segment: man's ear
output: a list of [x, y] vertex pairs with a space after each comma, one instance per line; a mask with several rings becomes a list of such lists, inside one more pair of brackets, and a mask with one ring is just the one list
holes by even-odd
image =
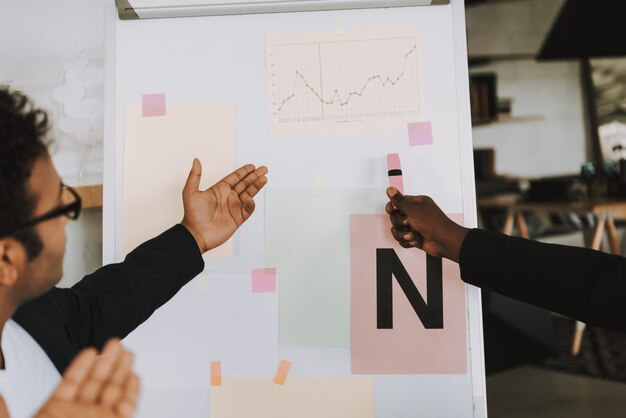
[[0, 288], [9, 288], [14, 286], [18, 279], [20, 272], [23, 271], [26, 261], [26, 252], [24, 246], [16, 240], [11, 238], [2, 238], [0, 241]]

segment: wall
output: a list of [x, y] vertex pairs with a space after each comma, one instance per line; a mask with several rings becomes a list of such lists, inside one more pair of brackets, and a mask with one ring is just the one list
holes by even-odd
[[498, 76], [498, 96], [513, 98], [513, 116], [520, 117], [531, 116], [530, 120], [515, 122], [500, 123], [476, 127], [473, 132], [474, 146], [480, 148], [490, 147], [496, 149], [496, 169], [499, 174], [531, 177], [578, 173], [581, 163], [587, 160], [587, 141], [580, 76], [580, 65], [576, 62], [566, 62], [538, 63], [532, 58], [539, 50], [564, 0], [522, 0], [521, 1], [485, 3], [467, 8], [469, 56], [516, 57], [515, 59], [496, 59], [489, 65], [469, 68], [471, 72], [496, 72]]
[[471, 56], [486, 56], [520, 54], [533, 54], [540, 48], [547, 32], [550, 28], [565, 0], [491, 0], [466, 8], [466, 23], [468, 34], [468, 51]]
[[473, 71], [495, 71], [498, 76], [498, 96], [513, 98], [513, 117], [532, 116], [525, 120], [478, 126], [473, 129], [474, 148], [485, 148], [490, 147], [496, 149], [496, 171], [500, 174], [531, 177], [578, 173], [581, 164], [587, 160], [586, 151], [586, 139], [583, 106], [578, 63], [539, 63], [529, 60], [500, 61]]
[[[80, 167], [84, 148], [67, 137], [55, 126], [61, 114], [61, 108], [52, 98], [52, 92], [62, 81], [64, 65], [84, 50], [103, 51], [104, 11], [105, 0], [63, 0], [52, 2], [33, 0], [22, 0], [18, 1], [0, 0], [0, 83], [7, 84], [24, 92], [35, 101], [37, 105], [48, 110], [55, 127], [50, 134], [55, 140], [53, 158], [60, 173], [65, 178], [76, 177]], [[101, 181], [102, 171], [102, 152], [96, 149], [89, 159], [85, 178], [80, 180], [84, 184], [91, 180], [96, 182]]]
[[[0, 84], [6, 84], [27, 94], [40, 107], [48, 111], [54, 127], [62, 109], [52, 100], [52, 90], [61, 83], [65, 63], [84, 50], [103, 51], [104, 0], [61, 0], [52, 2], [37, 0], [0, 0], [0, 78]], [[67, 228], [68, 242], [64, 267], [66, 273], [62, 281], [63, 286], [73, 283], [87, 273], [100, 266], [102, 261], [102, 210], [86, 210], [78, 221], [70, 223]], [[81, 166], [84, 148], [67, 138], [55, 127], [49, 135], [56, 141], [51, 151], [57, 169], [68, 185], [101, 183], [102, 171], [102, 153], [98, 148], [89, 156], [85, 176], [80, 180], [76, 178]]]

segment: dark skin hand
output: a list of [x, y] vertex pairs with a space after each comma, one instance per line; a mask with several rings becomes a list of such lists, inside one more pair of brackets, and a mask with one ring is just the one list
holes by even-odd
[[194, 237], [201, 252], [204, 253], [222, 244], [230, 238], [234, 233], [252, 214], [255, 208], [254, 196], [264, 187], [267, 182], [268, 169], [263, 166], [258, 168], [251, 164], [247, 164], [236, 170], [206, 190], [199, 189], [202, 172], [202, 167], [198, 159], [194, 159], [190, 173], [182, 193], [184, 210], [184, 217], [181, 223], [189, 230]]
[[415, 196], [403, 195], [395, 187], [389, 187], [386, 192], [390, 200], [385, 209], [390, 216], [392, 227], [391, 231], [393, 236], [403, 248], [418, 248], [423, 250], [431, 256], [447, 258], [458, 263], [462, 244], [469, 230], [457, 224], [447, 217], [429, 196]]

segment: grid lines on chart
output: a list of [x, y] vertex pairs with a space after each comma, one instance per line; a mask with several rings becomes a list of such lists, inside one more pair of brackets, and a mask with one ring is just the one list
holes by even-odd
[[275, 49], [276, 75], [276, 89], [273, 93], [276, 113], [279, 123], [305, 121], [355, 119], [402, 116], [417, 114], [421, 111], [419, 84], [417, 39], [411, 37], [396, 37], [390, 38], [277, 44]]

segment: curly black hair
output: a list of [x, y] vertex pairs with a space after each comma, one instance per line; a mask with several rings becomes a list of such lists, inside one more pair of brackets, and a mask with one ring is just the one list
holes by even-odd
[[5, 86], [0, 86], [0, 238], [10, 236], [22, 243], [26, 249], [29, 260], [36, 258], [43, 248], [43, 243], [33, 228], [19, 229], [19, 225], [23, 224], [32, 217], [36, 204], [36, 198], [28, 193], [27, 186], [35, 161], [47, 153], [46, 135], [49, 129], [48, 118], [46, 112], [36, 108], [26, 96]]

